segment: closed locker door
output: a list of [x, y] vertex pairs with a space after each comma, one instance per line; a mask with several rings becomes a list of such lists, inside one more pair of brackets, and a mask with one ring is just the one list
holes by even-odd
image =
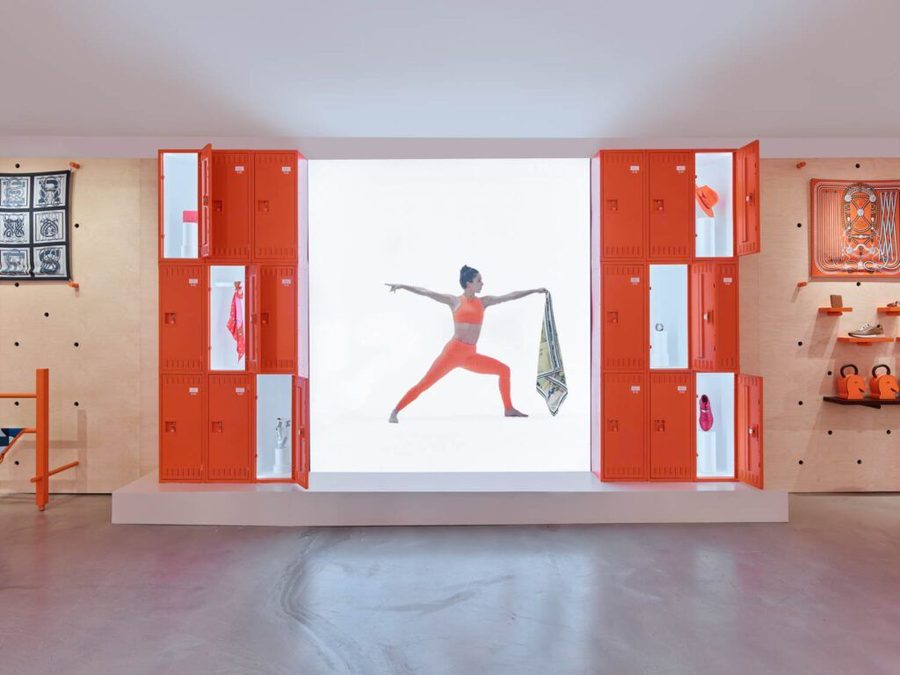
[[214, 151], [213, 156], [212, 207], [211, 213], [214, 235], [212, 241], [212, 254], [214, 258], [228, 260], [247, 260], [250, 256], [250, 183], [251, 169], [249, 153], [239, 153]]
[[286, 266], [264, 265], [259, 267], [259, 332], [260, 338], [259, 361], [260, 372], [271, 373], [295, 373], [297, 364], [296, 277], [296, 267]]
[[646, 152], [635, 152], [603, 151], [601, 155], [601, 255], [605, 258], [642, 258], [645, 250], [645, 228]]
[[714, 335], [715, 371], [739, 371], [739, 321], [738, 266], [734, 263], [716, 263], [714, 322], [715, 328]]
[[693, 374], [654, 373], [650, 375], [650, 407], [649, 426], [650, 448], [650, 479], [655, 480], [694, 480], [693, 407]]
[[254, 156], [254, 256], [259, 259], [295, 261], [297, 257], [297, 233], [298, 229], [297, 208], [297, 153], [268, 153], [256, 152]]
[[736, 379], [736, 472], [738, 480], [762, 489], [763, 485], [763, 424], [762, 420], [763, 390], [762, 378], [754, 375], [739, 374]]
[[161, 482], [197, 482], [203, 480], [203, 439], [204, 415], [203, 376], [198, 374], [192, 375], [162, 374], [160, 378], [160, 439], [159, 476]]
[[648, 290], [645, 265], [635, 264], [603, 263], [602, 268], [602, 300], [603, 328], [601, 338], [604, 370], [628, 370], [647, 368], [649, 342], [647, 312]]
[[694, 154], [687, 152], [649, 152], [648, 156], [649, 174], [649, 204], [648, 229], [649, 257], [653, 259], [689, 260], [694, 246]]
[[160, 370], [164, 372], [198, 372], [203, 370], [205, 359], [204, 301], [206, 285], [205, 266], [161, 264], [159, 270]]
[[647, 480], [645, 441], [646, 428], [645, 415], [645, 375], [641, 373], [606, 373], [603, 377], [602, 406], [603, 412], [601, 435], [601, 476], [603, 480]]
[[252, 422], [255, 399], [253, 391], [253, 380], [251, 375], [223, 375], [209, 375], [208, 400], [208, 449], [207, 476], [209, 481], [250, 481], [253, 477], [253, 463]]
[[738, 256], [759, 253], [761, 244], [759, 190], [759, 142], [755, 141], [735, 151], [735, 193], [736, 197], [735, 212], [736, 236], [736, 249]]
[[705, 371], [712, 371], [716, 369], [715, 350], [716, 331], [715, 326], [716, 317], [715, 306], [715, 282], [717, 269], [715, 263], [695, 263], [691, 265], [690, 284], [690, 301], [689, 310], [690, 326], [691, 366], [694, 370]]

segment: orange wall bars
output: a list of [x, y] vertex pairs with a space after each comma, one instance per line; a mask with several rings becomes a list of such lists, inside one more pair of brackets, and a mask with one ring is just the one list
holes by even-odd
[[308, 378], [299, 371], [299, 348], [306, 348], [305, 317], [299, 317], [300, 296], [299, 257], [306, 258], [304, 224], [306, 191], [304, 158], [295, 151], [214, 150], [209, 146], [199, 150], [163, 150], [159, 152], [159, 184], [160, 480], [170, 482], [251, 482], [271, 480], [308, 484], [309, 450]]
[[[724, 374], [729, 390], [713, 411], [720, 425], [733, 421], [734, 431], [726, 430], [729, 470], [713, 479], [740, 480], [762, 488], [761, 378], [739, 373], [738, 256], [759, 252], [759, 162], [758, 141], [736, 150], [659, 150], [601, 151], [599, 204], [601, 261], [601, 384], [600, 475], [603, 480], [660, 481], [710, 479], [709, 474], [698, 479], [698, 374]], [[650, 277], [664, 267], [685, 279], [683, 285], [654, 289]], [[653, 353], [654, 329], [666, 336]], [[666, 322], [654, 315], [654, 307], [665, 307]], [[683, 306], [684, 322], [671, 320]], [[654, 293], [669, 294], [654, 306]]]

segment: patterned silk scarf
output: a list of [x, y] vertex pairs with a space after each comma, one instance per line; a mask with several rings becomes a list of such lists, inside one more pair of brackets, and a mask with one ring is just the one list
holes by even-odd
[[552, 415], [556, 415], [568, 393], [565, 374], [561, 356], [550, 294], [546, 296], [545, 308], [539, 348], [536, 387], [538, 392], [543, 396]]

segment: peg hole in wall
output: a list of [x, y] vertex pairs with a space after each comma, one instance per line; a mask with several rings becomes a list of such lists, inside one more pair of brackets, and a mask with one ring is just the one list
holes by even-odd
[[798, 222], [796, 226], [798, 227], [796, 228], [801, 228], [803, 224]]
[[80, 227], [80, 224], [78, 223], [74, 223], [74, 226], [76, 229]]
[[829, 370], [828, 372], [827, 370], [827, 375], [830, 376], [834, 375], [833, 374], [833, 371]]
[[78, 401], [74, 401], [73, 405], [76, 407], [80, 406]]
[[20, 163], [15, 163], [15, 168], [20, 168]]
[[49, 312], [44, 312], [44, 317], [47, 318], [50, 316]]
[[17, 408], [20, 404], [19, 401], [15, 401], [14, 404]]
[[15, 343], [14, 341], [14, 346], [17, 347], [21, 346], [20, 345], [20, 344], [17, 340]]
[[827, 433], [828, 435], [832, 435], [833, 433], [833, 431], [832, 430], [828, 430]]
[[19, 282], [15, 282], [14, 285], [14, 287], [18, 287], [20, 286]]
[[862, 460], [860, 459], [858, 459], [857, 462], [858, 465], [861, 465], [862, 464]]
[[803, 401], [801, 399], [799, 402], [798, 400], [798, 405], [801, 406], [803, 405]]
[[74, 342], [74, 347], [79, 347], [79, 342]]
[[802, 459], [798, 461], [799, 466], [804, 464], [804, 459], [803, 461]]
[[891, 430], [889, 429], [887, 429], [886, 432], [887, 435], [890, 435], [891, 434]]
[[857, 281], [856, 284], [857, 287], [860, 287], [861, 286], [861, 282]]
[[861, 164], [860, 163], [856, 163], [854, 167], [858, 169], [861, 168]]
[[15, 466], [19, 466], [20, 464], [19, 460], [15, 460], [14, 463]]
[[798, 341], [797, 344], [799, 346], [803, 346], [803, 342], [802, 341]]

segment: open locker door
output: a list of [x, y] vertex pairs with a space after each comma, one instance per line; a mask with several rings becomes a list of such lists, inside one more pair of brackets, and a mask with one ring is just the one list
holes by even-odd
[[199, 152], [199, 243], [199, 257], [210, 257], [212, 253], [212, 223], [211, 212], [212, 190], [212, 173], [213, 169], [212, 158], [212, 146], [208, 143]]
[[257, 372], [259, 365], [260, 331], [260, 317], [259, 278], [257, 266], [251, 265], [246, 267], [246, 291], [245, 296], [248, 308], [247, 315], [249, 330], [245, 330], [246, 346], [246, 361], [247, 369], [251, 372]]
[[754, 141], [736, 151], [735, 156], [735, 193], [736, 197], [735, 210], [736, 251], [739, 256], [757, 253], [760, 251], [760, 218], [759, 195], [759, 141]]
[[308, 489], [309, 485], [309, 468], [310, 464], [309, 441], [309, 379], [298, 376], [294, 376], [294, 420], [295, 432], [293, 442], [293, 466], [292, 475], [293, 481]]
[[758, 488], [763, 489], [763, 424], [762, 420], [763, 382], [761, 377], [752, 375], [737, 374], [736, 381], [736, 475], [738, 480]]

